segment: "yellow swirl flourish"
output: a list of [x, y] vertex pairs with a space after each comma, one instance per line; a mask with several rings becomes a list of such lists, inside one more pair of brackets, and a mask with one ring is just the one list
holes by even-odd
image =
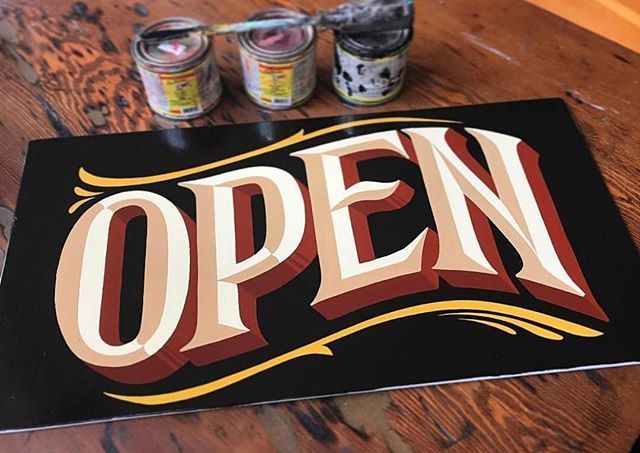
[[563, 336], [557, 333], [541, 327], [526, 321], [505, 316], [486, 313], [462, 312], [464, 313], [448, 313], [445, 315], [470, 315], [493, 319], [514, 325], [528, 331], [533, 334], [546, 339], [558, 341], [563, 339]]
[[458, 318], [458, 319], [472, 322], [492, 327], [502, 331], [511, 335], [517, 335], [517, 332], [512, 328], [508, 326], [503, 325], [499, 323], [480, 319], [468, 318]]
[[77, 186], [75, 187], [74, 188], [74, 192], [77, 196], [82, 197], [93, 197], [99, 195], [100, 195], [104, 192], [99, 192], [89, 191], [81, 187]]
[[[244, 380], [282, 364], [300, 357], [311, 355], [319, 355], [332, 356], [332, 351], [326, 345], [372, 327], [396, 320], [417, 315], [447, 311], [464, 311], [460, 314], [477, 316], [483, 312], [498, 313], [508, 317], [513, 316], [530, 320], [576, 336], [585, 337], [596, 337], [602, 335], [602, 332], [562, 319], [523, 308], [493, 302], [472, 300], [448, 300], [450, 301], [431, 302], [386, 313], [361, 322], [264, 362], [221, 378], [196, 386], [180, 390], [165, 393], [149, 395], [126, 395], [104, 392], [106, 396], [127, 402], [144, 405], [160, 405], [183, 401], [199, 397], [230, 386]], [[533, 334], [540, 335], [539, 331], [527, 329]], [[515, 321], [509, 318], [510, 323]]]
[[185, 169], [156, 175], [132, 177], [107, 177], [95, 175], [81, 167], [78, 174], [80, 180], [86, 184], [96, 187], [124, 187], [138, 185], [144, 185], [178, 179], [218, 168], [268, 153], [299, 143], [342, 130], [368, 125], [390, 123], [413, 122], [459, 124], [459, 121], [410, 117], [388, 117], [384, 118], [376, 118], [352, 121], [328, 127], [307, 133], [302, 129], [296, 133], [284, 139], [257, 149], [216, 161]]
[[68, 212], [70, 214], [72, 214], [84, 204], [89, 201], [93, 200], [96, 197], [90, 197], [88, 198], [84, 198], [79, 200], [74, 203], [69, 207]]

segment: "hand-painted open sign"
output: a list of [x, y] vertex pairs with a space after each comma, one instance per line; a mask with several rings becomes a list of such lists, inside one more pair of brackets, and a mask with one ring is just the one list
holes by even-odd
[[640, 269], [637, 251], [564, 104], [556, 99], [446, 109], [40, 141], [30, 144], [9, 252], [0, 290], [0, 428], [18, 429], [161, 412], [189, 410], [452, 381], [635, 363], [640, 355], [632, 334], [640, 317], [634, 299]]

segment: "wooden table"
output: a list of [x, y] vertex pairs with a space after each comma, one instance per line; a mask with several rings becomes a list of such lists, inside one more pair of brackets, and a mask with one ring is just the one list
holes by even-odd
[[[322, 34], [319, 49], [320, 82], [316, 95], [305, 107], [280, 113], [264, 113], [251, 104], [242, 93], [237, 45], [233, 39], [218, 39], [217, 55], [227, 87], [223, 102], [210, 116], [191, 122], [173, 123], [151, 115], [128, 51], [131, 36], [142, 24], [171, 15], [193, 15], [207, 21], [239, 20], [255, 9], [273, 5], [311, 9], [337, 4], [336, 0], [250, 0], [167, 0], [73, 2], [65, 0], [4, 0], [0, 4], [0, 226], [0, 251], [5, 248], [28, 140], [46, 137], [107, 133], [333, 115], [354, 112], [412, 109], [551, 96], [563, 97], [570, 105], [638, 246], [640, 242], [640, 108], [640, 56], [519, 0], [470, 1], [418, 0], [418, 15], [406, 90], [396, 102], [372, 109], [353, 109], [338, 102], [330, 87], [331, 50], [329, 33]], [[221, 451], [335, 451], [516, 450], [627, 451], [640, 433], [640, 367], [634, 367], [442, 386], [170, 416], [0, 436], [0, 451], [104, 451], [110, 453], [127, 450], [162, 451], [216, 450]]]
[[574, 23], [625, 46], [640, 53], [640, 2], [634, 0], [525, 0], [546, 10], [568, 19]]

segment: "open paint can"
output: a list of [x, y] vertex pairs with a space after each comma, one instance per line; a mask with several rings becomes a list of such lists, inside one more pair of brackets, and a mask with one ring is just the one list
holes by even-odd
[[[239, 35], [240, 52], [244, 78], [244, 87], [249, 97], [258, 105], [264, 108], [275, 110], [293, 108], [306, 102], [313, 94], [316, 84], [316, 29], [312, 26], [250, 31]], [[282, 8], [275, 8], [255, 13], [247, 20], [257, 20], [300, 17], [298, 13]]]
[[[200, 116], [215, 107], [221, 98], [222, 85], [213, 50], [212, 40], [202, 34], [190, 34], [179, 38], [157, 42], [147, 42], [137, 38], [132, 43], [131, 50], [133, 57], [137, 64], [146, 93], [149, 105], [154, 112], [171, 119], [184, 120]], [[197, 26], [203, 24], [195, 19], [180, 17], [172, 17], [154, 23], [145, 28], [142, 33], [146, 32]]]
[[334, 89], [341, 98], [349, 103], [359, 105], [378, 105], [389, 101], [398, 96], [402, 89], [412, 31], [408, 29], [352, 35], [335, 32], [335, 44], [333, 78]]

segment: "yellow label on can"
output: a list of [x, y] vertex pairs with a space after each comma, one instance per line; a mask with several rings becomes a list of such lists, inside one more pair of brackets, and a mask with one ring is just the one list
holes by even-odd
[[193, 68], [182, 72], [174, 73], [160, 73], [149, 70], [141, 66], [139, 68], [142, 80], [146, 91], [149, 104], [154, 111], [164, 116], [177, 119], [187, 119], [198, 115], [209, 109], [219, 100], [222, 88], [219, 73], [211, 56]]
[[259, 63], [259, 81], [262, 100], [276, 104], [281, 100], [290, 103], [293, 95], [293, 68], [291, 64], [281, 65]]
[[198, 86], [198, 82], [193, 71], [167, 76], [161, 76], [163, 89], [167, 102], [167, 110], [172, 114], [179, 114], [188, 113], [200, 110], [200, 96]]
[[241, 47], [241, 56], [244, 78], [244, 85], [247, 93], [254, 102], [263, 107], [276, 109], [287, 108], [296, 105], [310, 97], [314, 90], [316, 81], [315, 60], [315, 48], [291, 61], [274, 63], [260, 61], [253, 55], [245, 49]]

